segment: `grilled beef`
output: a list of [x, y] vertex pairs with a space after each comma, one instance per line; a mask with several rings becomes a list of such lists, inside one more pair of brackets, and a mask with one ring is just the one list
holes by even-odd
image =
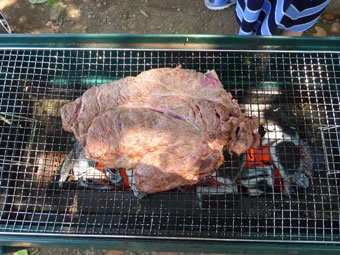
[[219, 168], [223, 161], [222, 149], [225, 145], [231, 153], [241, 154], [259, 141], [259, 136], [257, 132], [258, 120], [244, 117], [237, 102], [233, 100], [231, 94], [225, 91], [214, 70], [204, 73], [179, 68], [171, 68], [154, 69], [140, 73], [137, 77], [128, 77], [96, 87], [92, 87], [76, 100], [64, 106], [61, 110], [61, 115], [64, 129], [73, 133], [83, 146], [87, 157], [101, 163], [110, 168], [120, 168], [133, 169], [136, 186], [141, 190], [147, 193], [153, 193], [172, 189], [183, 185], [194, 184], [198, 182], [204, 177], [210, 175]]

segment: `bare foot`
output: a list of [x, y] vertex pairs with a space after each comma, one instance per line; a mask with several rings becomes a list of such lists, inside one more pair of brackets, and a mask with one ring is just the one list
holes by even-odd
[[282, 34], [284, 36], [302, 36], [303, 32], [296, 32], [292, 31], [284, 30]]

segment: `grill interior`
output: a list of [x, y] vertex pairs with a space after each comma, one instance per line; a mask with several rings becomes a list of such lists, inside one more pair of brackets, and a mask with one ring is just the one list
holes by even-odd
[[[181, 51], [159, 50], [56, 49], [30, 49], [14, 50], [2, 49], [0, 53], [0, 99], [1, 103], [0, 120], [1, 205], [0, 232], [98, 235], [111, 235], [219, 239], [327, 241], [340, 242], [339, 215], [340, 127], [339, 92], [337, 85], [340, 81], [340, 53], [284, 52]], [[225, 152], [225, 162], [215, 177], [228, 176], [234, 184], [232, 191], [216, 186], [205, 188], [189, 187], [147, 196], [138, 200], [131, 190], [123, 187], [106, 190], [87, 188], [71, 177], [60, 186], [58, 168], [74, 145], [73, 135], [62, 130], [59, 109], [63, 104], [80, 96], [89, 87], [137, 74], [148, 69], [162, 67], [173, 67], [178, 66], [203, 72], [215, 69], [227, 91], [231, 92], [247, 115], [258, 116], [265, 134], [274, 125], [285, 130], [293, 128], [301, 141], [308, 146], [314, 172], [306, 189], [292, 183], [290, 194], [274, 181], [270, 183], [257, 182], [257, 186], [251, 196], [248, 189], [242, 186], [239, 181], [244, 157], [230, 156]], [[281, 139], [282, 133], [271, 130], [272, 139]], [[286, 150], [287, 160], [298, 164], [296, 157], [289, 157], [290, 152]], [[243, 182], [249, 181], [260, 177], [242, 176]]]

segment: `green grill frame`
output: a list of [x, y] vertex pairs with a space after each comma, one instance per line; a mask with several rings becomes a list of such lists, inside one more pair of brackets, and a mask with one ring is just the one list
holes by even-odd
[[[81, 48], [134, 49], [193, 49], [216, 50], [220, 49], [236, 51], [284, 51], [291, 52], [298, 51], [321, 52], [340, 52], [340, 38], [319, 38], [303, 37], [299, 38], [279, 37], [248, 37], [213, 35], [145, 35], [79, 34], [29, 35], [19, 34], [17, 35], [2, 35], [0, 41], [0, 48], [6, 48], [10, 49], [21, 48]], [[240, 241], [221, 242], [215, 241], [198, 242], [183, 239], [179, 240], [115, 238], [96, 238], [88, 239], [68, 236], [56, 238], [52, 236], [26, 235], [9, 233], [0, 235], [0, 244], [9, 246], [56, 247], [83, 248], [92, 248], [137, 251], [155, 251], [225, 253], [274, 254], [293, 252], [297, 254], [337, 254], [340, 250], [340, 245], [328, 245], [320, 242], [313, 245], [295, 242], [291, 244], [279, 242], [268, 243]]]
[[160, 35], [154, 34], [143, 35], [127, 34], [50, 34], [28, 35], [24, 34], [8, 35], [1, 35], [0, 47], [17, 48], [15, 47], [34, 48], [39, 48], [43, 47], [54, 48], [73, 48], [77, 47], [82, 48], [131, 48], [148, 49], [146, 48], [158, 49], [162, 48], [169, 49], [214, 49], [243, 50], [262, 50], [275, 51], [273, 50], [293, 51], [297, 50], [302, 51], [312, 51], [316, 52], [325, 51], [336, 51], [340, 50], [340, 37], [331, 37], [327, 38], [317, 37], [302, 37], [296, 38], [292, 37], [244, 36], [204, 35], [172, 35], [164, 34]]

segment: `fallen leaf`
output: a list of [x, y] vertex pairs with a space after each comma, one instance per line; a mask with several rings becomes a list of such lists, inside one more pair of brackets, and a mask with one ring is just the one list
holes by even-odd
[[28, 250], [26, 249], [22, 250], [20, 250], [12, 254], [15, 255], [28, 255]]
[[317, 26], [315, 27], [316, 33], [313, 34], [313, 36], [318, 37], [326, 37], [327, 35], [327, 34], [326, 30], [319, 26]]
[[336, 22], [332, 24], [330, 28], [331, 32], [336, 33], [340, 33], [340, 23]]
[[325, 13], [322, 17], [323, 19], [330, 20], [335, 20], [336, 18], [336, 16], [332, 13]]

